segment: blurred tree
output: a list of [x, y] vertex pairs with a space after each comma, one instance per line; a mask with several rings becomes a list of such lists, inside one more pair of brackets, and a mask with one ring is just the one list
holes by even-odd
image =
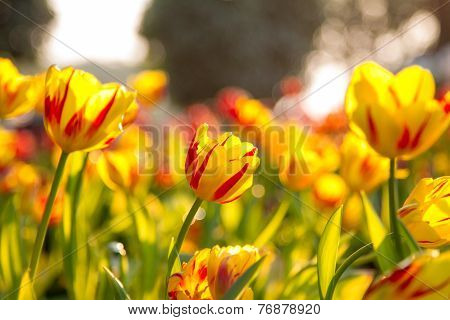
[[160, 41], [165, 51], [165, 67], [169, 73], [172, 96], [181, 103], [189, 103], [211, 97], [219, 90], [225, 86], [233, 85], [242, 87], [259, 97], [270, 97], [274, 86], [283, 76], [299, 72], [303, 56], [311, 49], [312, 34], [322, 21], [317, 1], [265, 0], [154, 0], [145, 13], [141, 29], [142, 35], [150, 41]]
[[53, 18], [53, 14], [48, 5], [46, 0], [0, 0], [0, 52], [4, 55], [8, 55], [17, 58], [22, 58], [32, 60], [35, 58], [37, 48], [40, 45], [45, 34], [36, 24], [44, 26]]

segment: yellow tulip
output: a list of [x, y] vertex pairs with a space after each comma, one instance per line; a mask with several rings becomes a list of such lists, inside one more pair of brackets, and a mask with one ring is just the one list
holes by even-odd
[[332, 140], [326, 136], [315, 134], [308, 134], [303, 146], [298, 146], [293, 150], [285, 154], [282, 158], [279, 171], [279, 177], [281, 182], [288, 188], [294, 191], [299, 191], [311, 186], [312, 184], [321, 174], [335, 171], [339, 166], [340, 161], [338, 149]]
[[259, 165], [259, 159], [257, 156], [257, 148], [250, 143], [245, 142], [241, 142], [239, 138], [229, 133], [225, 133], [219, 136], [218, 139], [211, 139], [208, 135], [208, 125], [203, 123], [198, 129], [190, 145], [186, 159], [185, 168], [186, 176], [190, 186], [198, 197], [204, 200], [220, 203], [225, 203], [230, 202], [240, 197], [246, 190], [252, 186], [254, 172]]
[[[253, 264], [260, 258], [260, 256], [257, 248], [249, 245], [242, 246], [244, 247], [236, 246], [220, 247], [215, 245], [211, 250], [208, 266], [208, 278], [209, 288], [213, 299], [221, 299], [224, 295], [231, 287], [239, 276], [240, 276]], [[253, 292], [250, 288], [246, 288], [239, 298], [244, 300], [253, 298]]]
[[320, 207], [326, 209], [332, 209], [336, 208], [342, 204], [346, 197], [348, 193], [348, 189], [346, 184], [344, 180], [338, 175], [333, 173], [325, 173], [327, 174], [320, 175], [314, 182], [312, 186], [312, 192], [315, 200]]
[[168, 281], [168, 295], [170, 300], [211, 300], [212, 298], [209, 288], [207, 276], [208, 270], [208, 264], [210, 256], [210, 249], [203, 249], [203, 250], [196, 252], [192, 258], [187, 263], [183, 263], [181, 272], [171, 275]]
[[164, 71], [158, 70], [147, 70], [139, 73], [131, 78], [129, 82], [132, 87], [138, 92], [137, 99], [138, 102], [141, 106], [150, 107], [157, 104], [164, 96], [167, 90], [168, 80], [168, 76]]
[[447, 300], [450, 296], [450, 251], [440, 254], [434, 250], [433, 252], [425, 254], [417, 258], [407, 265], [392, 272], [389, 276], [382, 278], [371, 285], [365, 295], [365, 299], [408, 300], [433, 300], [442, 299]]
[[10, 118], [19, 116], [32, 110], [35, 106], [39, 98], [38, 91], [35, 87], [35, 83], [32, 76], [27, 76], [20, 74], [18, 70], [9, 59], [0, 58], [0, 118]]
[[381, 156], [372, 149], [368, 143], [364, 140], [349, 132], [344, 138], [343, 142], [340, 149], [341, 153], [341, 162], [340, 173], [352, 191], [371, 191], [379, 185], [387, 180], [389, 176], [389, 159]]
[[418, 66], [412, 66], [404, 69], [395, 75], [373, 62], [367, 62], [360, 65], [355, 69], [347, 91], [345, 104], [347, 113], [351, 121], [350, 125], [353, 130], [365, 136], [369, 143], [378, 153], [389, 158], [402, 157], [408, 159], [416, 156], [431, 147], [439, 137], [446, 129], [450, 120], [449, 113], [434, 97], [435, 93], [435, 85], [433, 77], [429, 71]]
[[67, 153], [74, 151], [90, 151], [105, 148], [122, 132], [124, 126], [131, 122], [130, 115], [134, 113], [136, 109], [134, 93], [128, 91], [122, 86], [116, 83], [102, 84], [92, 75], [86, 72], [69, 67], [61, 70], [53, 66], [48, 69], [45, 87], [45, 96], [44, 125], [50, 137], [61, 149]]
[[441, 177], [436, 179], [428, 178], [422, 179], [413, 190], [398, 213], [401, 219], [411, 234], [422, 247], [435, 248], [442, 246], [450, 242], [450, 177]]

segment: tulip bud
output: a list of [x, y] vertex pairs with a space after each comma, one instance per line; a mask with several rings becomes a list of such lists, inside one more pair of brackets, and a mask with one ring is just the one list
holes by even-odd
[[239, 138], [229, 133], [225, 133], [219, 136], [217, 140], [211, 139], [208, 135], [208, 125], [203, 123], [198, 129], [190, 145], [186, 159], [185, 166], [185, 173], [190, 186], [197, 196], [202, 199], [219, 203], [226, 203], [235, 200], [241, 196], [246, 190], [252, 186], [254, 172], [259, 165], [259, 159], [257, 156], [257, 148], [250, 143], [241, 142]]

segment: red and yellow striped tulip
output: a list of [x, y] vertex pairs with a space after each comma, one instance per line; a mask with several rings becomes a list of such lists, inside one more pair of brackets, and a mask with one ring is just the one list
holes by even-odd
[[[211, 250], [208, 266], [208, 278], [209, 288], [213, 299], [221, 299], [239, 277], [253, 264], [260, 258], [260, 256], [257, 248], [249, 245], [242, 246], [232, 246], [224, 247], [214, 246]], [[239, 299], [244, 300], [253, 299], [253, 292], [251, 288], [245, 288]]]
[[448, 300], [450, 296], [450, 252], [448, 251], [440, 254], [436, 251], [432, 251], [417, 258], [407, 265], [394, 271], [388, 276], [380, 279], [371, 285], [365, 295], [365, 299], [390, 300]]
[[436, 248], [450, 243], [450, 177], [441, 177], [436, 179], [428, 178], [422, 179], [413, 190], [398, 213], [401, 219], [411, 234], [422, 247], [431, 248]]
[[257, 148], [250, 143], [245, 142], [241, 142], [239, 138], [229, 133], [225, 133], [219, 136], [218, 139], [211, 139], [208, 135], [208, 125], [203, 123], [198, 129], [190, 145], [186, 159], [185, 166], [185, 171], [187, 179], [192, 189], [198, 197], [204, 200], [220, 203], [226, 203], [238, 199], [246, 190], [252, 186], [253, 180], [253, 175], [259, 164], [259, 159], [257, 156]]
[[116, 83], [102, 84], [92, 75], [86, 72], [69, 67], [61, 70], [53, 66], [48, 69], [45, 87], [45, 98], [44, 125], [51, 139], [64, 151], [68, 153], [74, 151], [90, 151], [105, 148], [123, 131], [123, 127], [131, 122], [130, 115], [136, 112], [135, 93], [129, 92], [122, 86]]
[[356, 132], [365, 136], [372, 147], [380, 154], [389, 158], [402, 157], [406, 159], [412, 158], [430, 148], [446, 129], [450, 120], [449, 110], [438, 101], [434, 99], [435, 91], [435, 83], [432, 75], [429, 71], [418, 66], [407, 67], [395, 75], [373, 62], [366, 62], [355, 68], [350, 84], [347, 91], [345, 104], [347, 113], [351, 121], [350, 126]]
[[168, 295], [170, 300], [211, 300], [212, 298], [209, 288], [207, 275], [208, 273], [208, 264], [210, 256], [210, 249], [203, 249], [203, 250], [196, 252], [192, 258], [187, 263], [183, 263], [181, 271], [172, 275], [171, 276], [168, 281]]
[[370, 147], [365, 140], [358, 137], [354, 134], [348, 133], [344, 138], [343, 142], [340, 148], [341, 154], [341, 162], [340, 173], [352, 191], [371, 191], [379, 185], [387, 180], [389, 176], [389, 159], [381, 156]]
[[35, 86], [34, 77], [22, 75], [9, 59], [0, 58], [0, 118], [13, 118], [29, 112], [34, 108], [39, 98], [38, 93]]
[[155, 105], [160, 102], [166, 93], [168, 84], [168, 76], [164, 71], [160, 70], [147, 70], [139, 73], [131, 78], [129, 82], [132, 87], [138, 92], [137, 100], [140, 105], [144, 107], [150, 107]]

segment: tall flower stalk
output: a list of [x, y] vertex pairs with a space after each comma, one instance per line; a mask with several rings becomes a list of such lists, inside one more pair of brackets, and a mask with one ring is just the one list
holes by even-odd
[[31, 258], [29, 267], [30, 275], [30, 279], [34, 281], [45, 238], [47, 232], [49, 221], [50, 221], [51, 213], [58, 189], [64, 170], [65, 165], [68, 159], [69, 153], [62, 152], [56, 169], [51, 188], [46, 204], [42, 218], [39, 226], [34, 245]]

